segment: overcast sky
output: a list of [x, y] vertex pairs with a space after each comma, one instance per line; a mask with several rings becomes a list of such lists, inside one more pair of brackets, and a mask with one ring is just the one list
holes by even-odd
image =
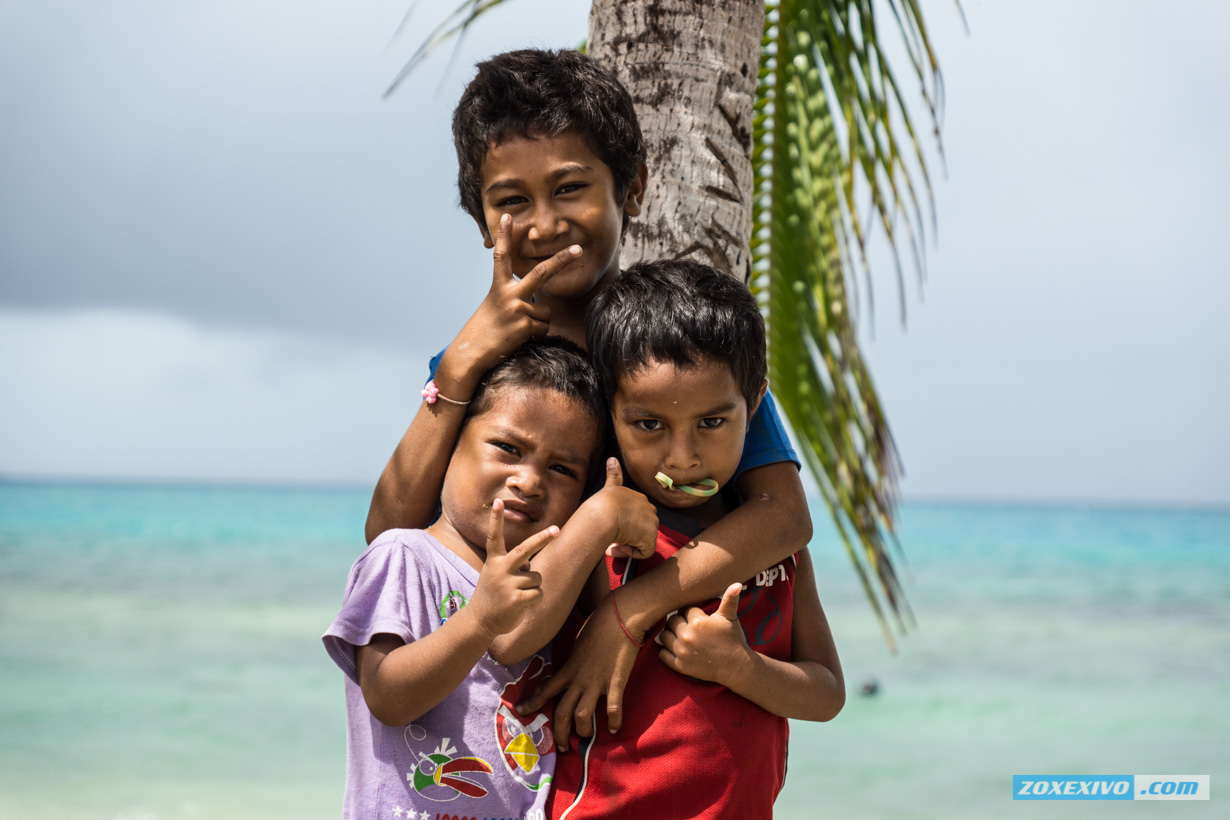
[[[0, 475], [372, 483], [416, 406], [427, 357], [450, 339], [487, 290], [491, 258], [457, 204], [448, 117], [475, 61], [510, 47], [572, 47], [585, 36], [587, 4], [521, 0], [503, 4], [469, 34], [450, 69], [446, 48], [387, 101], [381, 93], [447, 3], [419, 3], [405, 35], [392, 40], [409, 0], [346, 3], [3, 0], [0, 11]], [[951, 2], [924, 4], [946, 81], [946, 176], [933, 161], [940, 235], [928, 249], [928, 283], [907, 288], [908, 330], [897, 324], [896, 284], [883, 253], [874, 254], [877, 317], [860, 330], [906, 466], [905, 496], [1230, 503], [1230, 285], [1226, 238], [1230, 233], [1230, 54], [1220, 42], [1230, 27], [1230, 6], [1211, 0], [1183, 3], [1181, 13], [1129, 13], [1120, 2], [967, 2], [968, 37]]]

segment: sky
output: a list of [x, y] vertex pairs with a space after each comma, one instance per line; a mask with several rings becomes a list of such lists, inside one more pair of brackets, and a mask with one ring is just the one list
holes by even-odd
[[[394, 36], [410, 2], [205, 2], [3, 0], [0, 14], [0, 476], [371, 485], [417, 407], [428, 357], [451, 339], [490, 285], [491, 260], [473, 223], [458, 207], [448, 118], [475, 61], [512, 47], [573, 47], [585, 37], [587, 4], [523, 0], [502, 4], [469, 33], [458, 50], [440, 50], [387, 100], [382, 93], [448, 3], [418, 3], [401, 36]], [[949, 1], [923, 4], [946, 87], [942, 161], [930, 146], [939, 233], [928, 238], [926, 285], [907, 272], [907, 327], [900, 325], [895, 275], [882, 243], [871, 252], [877, 313], [860, 315], [860, 335], [905, 465], [904, 498], [1230, 504], [1230, 326], [1226, 228], [1230, 223], [1230, 54], [1219, 41], [1230, 26], [1230, 7], [1212, 0], [1185, 2], [1182, 15], [1132, 14], [1115, 2], [965, 2], [969, 33]]]

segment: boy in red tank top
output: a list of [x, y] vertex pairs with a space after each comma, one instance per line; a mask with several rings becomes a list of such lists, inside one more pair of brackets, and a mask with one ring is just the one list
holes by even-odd
[[[844, 703], [844, 686], [837, 654], [818, 596], [810, 558], [805, 549], [742, 584], [732, 584], [722, 597], [672, 614], [643, 634], [620, 619], [627, 639], [640, 647], [624, 695], [623, 728], [615, 735], [599, 725], [579, 727], [590, 737], [571, 736], [569, 716], [586, 712], [567, 691], [556, 708], [556, 740], [561, 749], [547, 811], [553, 818], [699, 818], [768, 817], [784, 781], [789, 718], [825, 721], [836, 715]], [[656, 554], [648, 558], [612, 557], [592, 575], [585, 597], [591, 607], [615, 602], [613, 590], [663, 562], [740, 503], [731, 481], [741, 457], [748, 421], [767, 389], [764, 324], [754, 298], [742, 283], [705, 265], [685, 260], [635, 265], [598, 295], [589, 311], [587, 342], [610, 406], [614, 432], [626, 479], [658, 506], [660, 526]], [[548, 684], [524, 707], [537, 707], [553, 688]]]

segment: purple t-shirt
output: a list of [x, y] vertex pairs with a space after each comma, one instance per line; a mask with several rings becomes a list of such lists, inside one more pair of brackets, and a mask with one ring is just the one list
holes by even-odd
[[419, 530], [391, 530], [378, 537], [351, 568], [341, 612], [322, 637], [327, 652], [345, 674], [348, 727], [347, 772], [343, 813], [345, 820], [419, 820], [445, 814], [462, 818], [541, 820], [555, 761], [549, 710], [520, 717], [514, 708], [551, 674], [549, 646], [522, 663], [504, 667], [485, 654], [461, 685], [438, 705], [407, 726], [387, 727], [370, 714], [358, 685], [354, 647], [365, 645], [378, 633], [394, 634], [409, 643], [432, 632], [469, 601], [478, 579], [478, 572], [427, 533]]

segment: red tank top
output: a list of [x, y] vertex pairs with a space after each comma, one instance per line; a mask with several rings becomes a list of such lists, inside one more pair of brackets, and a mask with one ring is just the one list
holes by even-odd
[[[788, 722], [718, 684], [693, 679], [668, 669], [658, 657], [660, 646], [653, 640], [664, 625], [664, 620], [648, 632], [646, 645], [638, 654], [625, 691], [623, 728], [614, 736], [605, 729], [605, 713], [600, 710], [594, 738], [572, 737], [570, 752], [558, 756], [547, 812], [554, 820], [592, 818], [643, 818], [691, 820], [695, 818], [768, 817], [785, 780]], [[739, 619], [751, 647], [766, 656], [790, 660], [793, 598], [797, 559], [793, 558], [761, 573], [746, 583], [739, 602]], [[645, 560], [607, 559], [612, 589], [653, 568], [690, 541], [689, 537], [664, 527], [659, 530], [656, 554]], [[716, 611], [717, 598], [702, 604], [706, 613]]]

